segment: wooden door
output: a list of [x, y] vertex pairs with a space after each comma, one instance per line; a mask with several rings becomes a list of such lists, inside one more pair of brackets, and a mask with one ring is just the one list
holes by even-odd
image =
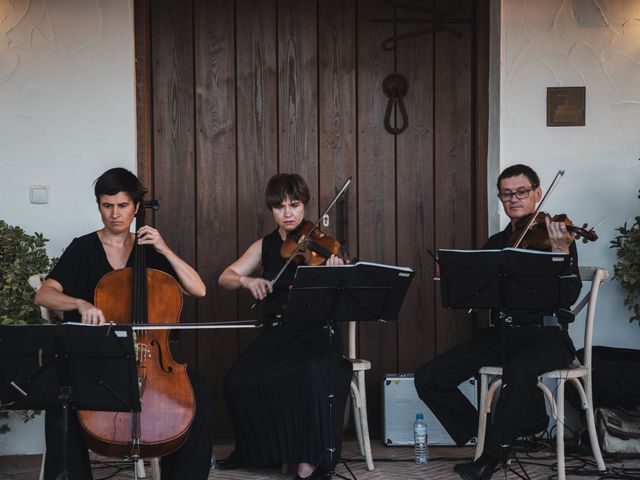
[[[313, 195], [306, 212], [314, 219], [348, 177], [354, 178], [344, 205], [340, 234], [347, 241], [350, 254], [362, 260], [410, 266], [417, 272], [397, 322], [358, 325], [359, 354], [372, 361], [373, 369], [367, 374], [370, 427], [374, 435], [380, 435], [381, 415], [380, 384], [385, 373], [411, 373], [430, 358], [470, 337], [474, 323], [467, 315], [441, 309], [433, 262], [428, 252], [443, 248], [473, 248], [486, 239], [486, 113], [488, 2], [461, 1], [453, 8], [443, 0], [409, 2], [414, 8], [394, 8], [393, 2], [378, 0], [194, 0], [182, 2], [137, 0], [136, 4], [136, 44], [140, 175], [161, 204], [156, 223], [174, 250], [198, 269], [208, 287], [205, 299], [187, 301], [183, 318], [200, 322], [257, 318], [246, 292], [225, 292], [216, 285], [218, 275], [256, 239], [275, 228], [262, 195], [267, 181], [275, 172], [299, 172], [307, 181]], [[222, 377], [256, 332], [204, 330], [181, 335], [175, 354], [199, 369], [215, 383], [217, 436], [232, 435], [223, 400]], [[408, 119], [407, 130], [396, 136], [383, 127], [388, 100], [382, 90], [383, 78], [395, 72], [406, 76], [410, 88], [404, 102]], [[432, 18], [434, 10], [439, 26], [435, 32], [415, 33], [433, 28], [433, 22], [410, 23], [400, 20]], [[327, 231], [336, 232], [337, 218], [333, 211]], [[399, 113], [393, 110], [391, 124], [400, 121]], [[395, 49], [383, 49], [396, 36]]]

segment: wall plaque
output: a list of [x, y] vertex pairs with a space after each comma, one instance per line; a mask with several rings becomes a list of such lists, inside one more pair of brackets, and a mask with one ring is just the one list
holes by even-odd
[[585, 87], [547, 87], [547, 126], [585, 126]]

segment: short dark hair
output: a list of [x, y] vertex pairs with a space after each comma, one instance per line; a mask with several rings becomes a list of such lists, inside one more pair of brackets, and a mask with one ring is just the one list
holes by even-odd
[[527, 177], [531, 183], [531, 187], [534, 189], [540, 187], [540, 181], [538, 176], [536, 172], [530, 167], [526, 165], [522, 164], [517, 164], [506, 168], [499, 176], [497, 180], [497, 189], [500, 190], [500, 184], [503, 179], [509, 178], [521, 175], [523, 175]]
[[280, 205], [287, 198], [299, 201], [306, 205], [310, 198], [309, 189], [303, 178], [297, 174], [291, 174], [281, 173], [273, 176], [268, 182], [265, 192], [265, 202], [268, 209], [270, 210]]
[[102, 195], [114, 195], [120, 192], [128, 193], [134, 203], [137, 204], [141, 202], [146, 191], [139, 179], [131, 172], [124, 168], [117, 167], [108, 170], [98, 177], [94, 183], [94, 192], [96, 197], [96, 201], [99, 202]]

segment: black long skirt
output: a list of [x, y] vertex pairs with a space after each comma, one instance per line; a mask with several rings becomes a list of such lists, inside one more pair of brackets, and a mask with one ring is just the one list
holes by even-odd
[[[264, 466], [282, 463], [307, 463], [333, 469], [338, 455], [329, 453], [329, 448], [334, 448], [336, 453], [340, 453], [344, 412], [352, 375], [351, 363], [342, 356], [343, 348], [339, 333], [333, 335], [330, 354], [328, 331], [322, 326], [306, 323], [284, 324], [265, 328], [248, 347], [225, 377], [225, 399], [232, 416], [236, 439], [236, 445], [232, 457], [234, 461], [246, 466]], [[331, 388], [333, 395], [331, 406], [329, 396]]]

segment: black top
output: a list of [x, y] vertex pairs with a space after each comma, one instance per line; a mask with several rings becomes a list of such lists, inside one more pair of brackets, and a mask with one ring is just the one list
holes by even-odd
[[[273, 287], [273, 292], [264, 299], [263, 314], [266, 319], [273, 319], [283, 314], [287, 299], [290, 285], [292, 284], [297, 268], [297, 264], [292, 261]], [[262, 265], [263, 269], [262, 278], [269, 280], [273, 280], [287, 261], [281, 257], [280, 252], [283, 242], [277, 228], [272, 232], [263, 238], [262, 247]]]
[[[564, 278], [562, 282], [563, 305], [569, 308], [578, 299], [582, 286], [578, 263], [578, 256], [575, 242], [571, 243], [569, 250], [570, 261], [566, 269], [561, 275], [566, 276], [574, 275], [576, 277]], [[541, 324], [543, 316], [550, 315], [555, 315], [558, 313], [552, 311], [544, 312], [528, 310], [511, 310], [506, 313], [512, 317], [514, 324]], [[495, 234], [489, 238], [482, 249], [502, 249], [507, 247], [507, 243], [513, 230], [510, 222], [504, 230]], [[498, 311], [492, 311], [491, 319], [493, 324], [496, 325], [499, 323]]]
[[[104, 275], [114, 270], [109, 263], [104, 248], [96, 231], [75, 239], [65, 250], [55, 266], [47, 277], [55, 280], [62, 285], [64, 294], [93, 303], [95, 287]], [[167, 273], [176, 278], [176, 272], [166, 258], [151, 246], [147, 245], [145, 251], [147, 267], [157, 269]], [[80, 322], [81, 316], [77, 310], [65, 311], [63, 321]], [[127, 267], [133, 267], [133, 248], [127, 262]]]

